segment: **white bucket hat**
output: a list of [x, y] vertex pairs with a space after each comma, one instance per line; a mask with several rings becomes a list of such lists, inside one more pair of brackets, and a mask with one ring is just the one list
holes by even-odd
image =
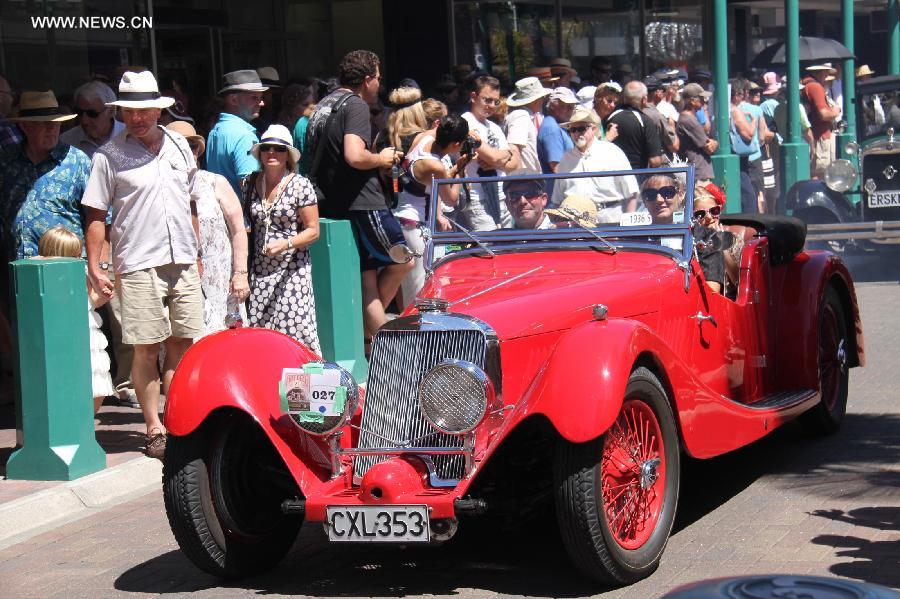
[[300, 152], [292, 144], [292, 135], [284, 125], [274, 124], [268, 127], [262, 135], [259, 143], [253, 145], [250, 151], [253, 156], [260, 161], [260, 145], [277, 145], [286, 146], [294, 162], [299, 162], [300, 156]]
[[128, 71], [123, 74], [119, 84], [118, 100], [106, 104], [106, 106], [114, 106], [138, 109], [155, 108], [164, 109], [172, 106], [175, 102], [174, 98], [162, 96], [159, 91], [157, 82], [151, 71], [134, 72]]
[[537, 77], [527, 77], [517, 81], [515, 90], [507, 99], [507, 105], [513, 107], [524, 106], [540, 98], [542, 98], [550, 94], [552, 90], [545, 88]]

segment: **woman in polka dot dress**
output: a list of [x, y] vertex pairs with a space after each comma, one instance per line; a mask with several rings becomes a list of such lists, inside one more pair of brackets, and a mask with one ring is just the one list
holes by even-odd
[[250, 325], [280, 331], [296, 339], [317, 353], [321, 352], [317, 331], [310, 258], [308, 247], [319, 238], [319, 220], [315, 193], [308, 179], [294, 173], [300, 153], [291, 145], [291, 135], [283, 125], [271, 125], [251, 151], [261, 164], [261, 171], [251, 174], [246, 181], [245, 197], [251, 229], [250, 274], [251, 294], [248, 301], [248, 320]]

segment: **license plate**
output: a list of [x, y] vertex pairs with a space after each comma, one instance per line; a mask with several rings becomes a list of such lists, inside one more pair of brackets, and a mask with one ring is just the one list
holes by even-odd
[[880, 191], [869, 194], [868, 199], [868, 207], [871, 208], [892, 207], [896, 207], [900, 206], [900, 191]]
[[411, 506], [394, 505], [390, 506], [335, 506], [327, 507], [326, 514], [327, 520], [325, 524], [329, 540], [333, 542], [391, 542], [396, 543], [429, 542], [430, 538], [428, 511], [426, 506], [422, 505]]

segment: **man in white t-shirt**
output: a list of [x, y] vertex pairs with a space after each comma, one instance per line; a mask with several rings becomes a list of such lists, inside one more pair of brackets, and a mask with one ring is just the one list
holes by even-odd
[[516, 82], [516, 90], [507, 98], [507, 105], [511, 108], [505, 120], [508, 143], [517, 147], [521, 158], [521, 163], [518, 169], [510, 173], [514, 175], [527, 174], [538, 174], [542, 172], [537, 151], [537, 140], [539, 128], [537, 124], [537, 119], [541, 112], [546, 98], [553, 90], [545, 88], [536, 77], [526, 77]]
[[[501, 128], [490, 119], [500, 102], [499, 80], [490, 76], [480, 76], [473, 81], [473, 90], [469, 96], [470, 110], [462, 115], [469, 124], [470, 132], [474, 134], [482, 141], [477, 153], [477, 161], [469, 162], [464, 173], [467, 178], [494, 176], [510, 173], [520, 166], [520, 155], [517, 145], [510, 146]], [[466, 204], [462, 211], [461, 224], [474, 231], [491, 230], [509, 225], [511, 218], [503, 200], [504, 196], [500, 182], [489, 182], [480, 184], [468, 184], [464, 192]]]
[[[613, 143], [598, 139], [598, 118], [594, 112], [578, 107], [569, 122], [560, 125], [572, 136], [575, 147], [564, 154], [557, 168], [557, 173], [576, 173], [606, 171], [621, 171], [632, 170], [626, 154]], [[637, 209], [639, 186], [634, 175], [602, 177], [586, 177], [556, 180], [551, 204], [558, 207], [567, 195], [575, 194], [590, 198], [597, 206], [599, 212], [597, 222], [602, 223], [620, 223], [622, 213], [633, 212]]]

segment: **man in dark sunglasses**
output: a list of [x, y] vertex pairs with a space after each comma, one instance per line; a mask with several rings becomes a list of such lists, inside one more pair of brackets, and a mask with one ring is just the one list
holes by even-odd
[[520, 229], [552, 229], [552, 224], [548, 216], [544, 212], [547, 202], [547, 194], [542, 180], [525, 181], [516, 180], [503, 183], [506, 204], [512, 219], [513, 228]]
[[74, 93], [74, 102], [75, 112], [78, 116], [78, 126], [68, 130], [60, 136], [60, 141], [80, 149], [90, 157], [101, 146], [124, 130], [126, 126], [115, 119], [116, 108], [105, 104], [117, 101], [116, 93], [107, 85], [99, 81], [92, 81], [79, 86]]

